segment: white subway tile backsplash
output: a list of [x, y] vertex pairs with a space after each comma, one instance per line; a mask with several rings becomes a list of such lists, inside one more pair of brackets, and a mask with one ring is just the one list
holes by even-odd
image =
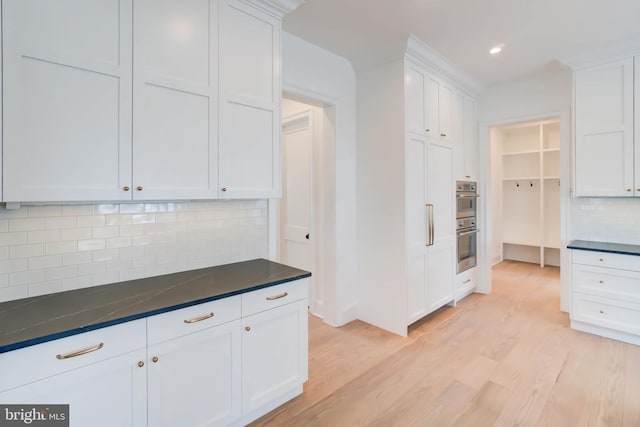
[[82, 240], [78, 241], [78, 251], [87, 251], [91, 250], [92, 251], [101, 250], [106, 248], [106, 239], [91, 239], [89, 240]]
[[55, 280], [53, 281], [43, 282], [31, 284], [28, 285], [28, 293], [29, 297], [47, 294], [62, 291], [63, 289], [63, 284], [62, 280]]
[[[207, 202], [179, 202], [24, 206], [16, 210], [0, 210], [0, 301], [145, 277], [267, 256], [267, 201], [211, 201]], [[632, 216], [626, 216], [617, 225], [623, 227], [636, 219]]]
[[[87, 227], [83, 228], [79, 228], [67, 229], [61, 230], [61, 240], [66, 241], [75, 240], [73, 241], [82, 240], [87, 240], [92, 238], [92, 229]], [[85, 218], [83, 217], [78, 217], [80, 223], [80, 218]], [[81, 227], [85, 227], [80, 225], [79, 225]]]
[[[43, 230], [41, 231], [32, 231], [28, 233], [28, 243], [32, 244], [35, 243], [51, 242], [56, 241], [61, 241], [61, 230]], [[0, 233], [0, 240], [2, 236]]]
[[132, 246], [132, 239], [130, 236], [128, 236], [124, 237], [106, 238], [106, 247], [109, 248], [117, 248], [128, 247]]
[[63, 254], [63, 266], [90, 263], [93, 261], [93, 253], [88, 251], [82, 252]]
[[27, 206], [27, 217], [41, 217], [58, 216], [62, 215], [62, 205], [49, 205], [39, 206], [36, 205], [32, 206]]
[[55, 267], [62, 267], [62, 255], [46, 255], [48, 256], [32, 257], [28, 259], [29, 270], [37, 270], [50, 268]]
[[45, 281], [45, 274], [44, 270], [38, 270], [36, 271], [26, 271], [14, 273], [9, 273], [9, 286], [15, 286], [26, 285], [39, 282]]
[[12, 232], [31, 231], [44, 229], [45, 222], [45, 218], [22, 218], [20, 219], [13, 219], [9, 220], [9, 231]]
[[13, 260], [8, 260], [0, 261], [0, 274], [9, 273], [19, 272], [28, 270], [28, 259], [17, 259]]
[[620, 243], [638, 244], [640, 240], [640, 199], [634, 198], [571, 198], [570, 239], [601, 241]]
[[60, 242], [51, 242], [46, 244], [46, 251], [47, 255], [60, 254], [72, 253], [77, 252], [78, 246], [77, 241], [64, 241]]
[[46, 280], [52, 280], [68, 278], [77, 276], [78, 267], [75, 265], [66, 266], [62, 267], [47, 269], [46, 272]]
[[62, 210], [61, 214], [64, 216], [85, 216], [92, 215], [93, 211], [93, 205], [62, 205]]
[[77, 216], [71, 216], [69, 217], [52, 217], [46, 218], [46, 229], [65, 229], [76, 228], [78, 227], [77, 222]]
[[132, 223], [132, 220], [131, 215], [107, 215], [106, 218], [106, 226], [124, 225], [128, 225]]
[[41, 256], [45, 255], [45, 244], [34, 244], [30, 245], [18, 245], [9, 247], [10, 253], [10, 258], [13, 259], [25, 258]]

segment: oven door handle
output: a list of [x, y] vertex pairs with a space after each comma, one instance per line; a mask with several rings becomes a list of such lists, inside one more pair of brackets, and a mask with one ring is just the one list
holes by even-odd
[[479, 196], [478, 194], [468, 195], [458, 194], [457, 193], [456, 198], [478, 198]]
[[481, 230], [475, 229], [473, 230], [462, 232], [458, 232], [457, 235], [459, 237], [477, 233]]

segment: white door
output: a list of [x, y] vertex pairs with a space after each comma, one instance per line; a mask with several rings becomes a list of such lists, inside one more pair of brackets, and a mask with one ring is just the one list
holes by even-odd
[[[313, 132], [311, 124], [311, 113], [303, 113], [293, 117], [285, 122], [282, 135], [284, 159], [283, 164], [283, 195], [281, 203], [281, 261], [287, 265], [314, 272], [314, 237], [312, 228], [313, 220]], [[310, 294], [309, 299], [313, 305], [314, 298]], [[309, 289], [313, 293], [313, 284]]]

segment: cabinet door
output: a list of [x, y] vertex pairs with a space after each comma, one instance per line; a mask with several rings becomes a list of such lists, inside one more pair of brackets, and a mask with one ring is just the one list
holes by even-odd
[[407, 171], [406, 177], [407, 252], [408, 320], [408, 324], [412, 323], [427, 314], [426, 300], [427, 246], [429, 242], [429, 228], [428, 224], [431, 207], [426, 205], [427, 201], [426, 174], [427, 145], [426, 138], [410, 135], [408, 139], [406, 159]]
[[425, 107], [424, 111], [425, 115], [424, 122], [427, 135], [431, 137], [438, 137], [439, 133], [439, 107], [440, 85], [439, 81], [430, 76], [426, 76], [425, 95]]
[[634, 80], [635, 84], [634, 89], [634, 125], [635, 123], [634, 130], [635, 133], [634, 138], [634, 163], [635, 167], [634, 174], [634, 194], [636, 197], [640, 196], [640, 56], [636, 56], [634, 59]]
[[133, 192], [134, 199], [205, 199], [218, 198], [218, 68], [217, 57], [218, 9], [216, 0], [136, 0], [134, 4], [134, 99]]
[[459, 179], [463, 179], [465, 175], [465, 159], [464, 132], [465, 128], [464, 117], [464, 106], [465, 98], [463, 94], [457, 92], [453, 94], [452, 103], [452, 131], [450, 140], [452, 141], [454, 158], [454, 176]]
[[68, 0], [64, 2], [45, 2], [34, 0], [5, 0], [2, 4], [3, 70], [3, 135], [4, 201], [51, 201], [128, 200], [132, 194], [123, 189], [131, 185], [131, 71], [132, 67], [131, 0]]
[[423, 135], [426, 129], [425, 124], [425, 77], [423, 73], [415, 67], [408, 64], [405, 78], [405, 84], [407, 120], [407, 127], [408, 131], [416, 134]]
[[432, 245], [428, 247], [427, 261], [426, 296], [426, 302], [428, 313], [453, 300], [453, 287], [455, 271], [455, 252], [456, 246], [455, 223], [455, 179], [453, 173], [453, 152], [452, 147], [443, 143], [430, 142], [428, 146], [426, 175], [428, 203], [433, 205], [430, 221], [432, 222]]
[[241, 359], [240, 320], [237, 320], [148, 347], [148, 360], [149, 426], [220, 426], [227, 425], [239, 418], [241, 414], [240, 363]]
[[74, 427], [91, 426], [102, 427], [125, 426], [140, 427], [147, 426], [147, 372], [145, 364], [141, 367], [139, 363], [145, 361], [146, 351], [143, 349], [60, 374], [0, 393], [0, 401], [4, 404], [69, 404], [70, 426]]
[[575, 88], [575, 190], [577, 196], [629, 196], [633, 194], [633, 58], [578, 71], [574, 74]]
[[450, 86], [441, 83], [439, 88], [438, 107], [438, 124], [439, 130], [438, 137], [450, 140], [452, 129], [452, 102], [453, 92]]
[[248, 414], [302, 385], [307, 379], [308, 350], [307, 325], [307, 301], [304, 299], [244, 318], [242, 334], [242, 370], [243, 414]]
[[476, 107], [475, 102], [472, 98], [465, 97], [463, 109], [463, 141], [464, 163], [463, 178], [467, 179], [478, 180], [478, 165], [479, 161], [477, 135]]
[[220, 198], [267, 198], [280, 196], [280, 119], [279, 115], [280, 91], [280, 22], [236, 0], [221, 1], [220, 20], [220, 113], [221, 119], [219, 157], [220, 167], [219, 174]]

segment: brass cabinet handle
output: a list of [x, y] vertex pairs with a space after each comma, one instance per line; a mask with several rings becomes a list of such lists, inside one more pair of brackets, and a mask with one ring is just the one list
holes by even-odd
[[245, 329], [248, 333], [251, 329], [251, 327], [250, 326], [246, 326]]
[[599, 261], [602, 262], [605, 260], [603, 258], [599, 258]]
[[223, 192], [227, 192], [228, 189], [225, 187], [224, 187], [220, 190]]
[[434, 205], [432, 204], [426, 204], [425, 206], [427, 207], [429, 211], [429, 215], [427, 227], [428, 229], [427, 242], [426, 246], [430, 246], [434, 245]]
[[129, 191], [130, 189], [130, 187], [128, 186], [124, 186], [123, 189], [125, 191]]
[[159, 358], [156, 356], [155, 355], [152, 359], [153, 362], [156, 363], [158, 362]]
[[599, 280], [599, 283], [602, 284], [604, 283], [603, 280]]
[[463, 285], [465, 283], [469, 283], [471, 281], [470, 277], [468, 280], [467, 278], [464, 282], [463, 280]]
[[600, 310], [600, 314], [604, 314], [604, 311], [602, 310]]
[[430, 132], [430, 129], [425, 129], [426, 132]]
[[285, 292], [284, 293], [277, 295], [269, 297], [266, 298], [266, 300], [270, 301], [279, 299], [288, 296], [288, 294], [289, 293]]
[[192, 319], [184, 320], [184, 324], [185, 323], [189, 324], [198, 322], [214, 317], [214, 313], [212, 311], [211, 313], [198, 317]]
[[137, 191], [142, 191], [143, 189], [143, 187], [142, 186], [138, 186], [136, 187]]
[[628, 192], [631, 192], [633, 190], [629, 188], [630, 189], [625, 190]]
[[448, 136], [444, 133], [441, 133], [440, 135], [441, 137], [445, 137]]
[[144, 368], [144, 363], [145, 365], [144, 361], [139, 361], [138, 364], [138, 366], [142, 368], [143, 366]]
[[105, 345], [102, 343], [98, 344], [98, 345], [88, 348], [64, 355], [59, 354], [55, 356], [57, 357], [56, 358], [60, 360], [71, 358], [87, 354], [101, 349]]

